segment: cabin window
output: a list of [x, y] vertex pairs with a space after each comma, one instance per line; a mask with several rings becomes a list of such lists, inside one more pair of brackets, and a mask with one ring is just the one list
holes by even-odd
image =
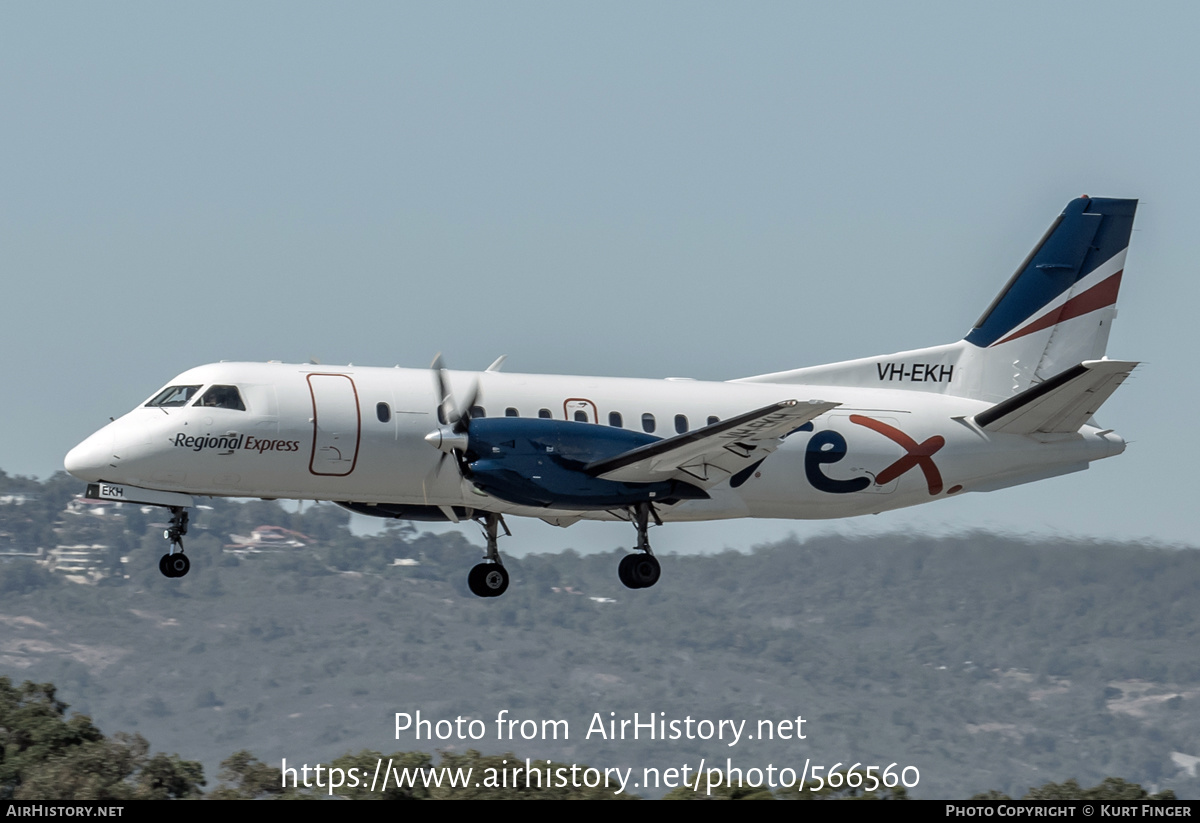
[[545, 408], [541, 408], [538, 413], [538, 417], [544, 419], [548, 419], [552, 418], [552, 414], [550, 410]]
[[486, 418], [486, 413], [485, 408], [479, 405], [477, 405], [470, 407], [469, 412], [470, 419]]
[[622, 428], [623, 426], [623, 422], [622, 415], [616, 411], [609, 412], [609, 425], [613, 427]]
[[676, 414], [674, 420], [675, 428], [676, 432], [681, 434], [688, 432], [688, 421], [686, 416], [681, 414]]
[[710, 415], [707, 419], [707, 425], [712, 425], [719, 422], [719, 417], [714, 415]]
[[385, 402], [378, 402], [376, 408], [377, 417], [380, 423], [388, 423], [391, 419], [391, 412], [389, 404]]
[[576, 410], [573, 415], [575, 422], [589, 422], [589, 420], [587, 412], [583, 410]]
[[517, 409], [513, 407], [507, 407], [505, 410], [505, 417], [519, 417], [519, 413]]
[[644, 413], [642, 416], [642, 423], [644, 431], [648, 433], [655, 432], [656, 424], [654, 415], [650, 413]]
[[200, 385], [188, 385], [186, 386], [172, 386], [165, 389], [145, 404], [148, 407], [181, 407], [187, 404], [201, 387]]

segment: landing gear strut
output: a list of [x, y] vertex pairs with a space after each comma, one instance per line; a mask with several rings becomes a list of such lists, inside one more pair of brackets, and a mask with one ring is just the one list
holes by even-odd
[[170, 542], [170, 548], [168, 553], [163, 555], [159, 563], [160, 573], [169, 578], [184, 577], [190, 569], [190, 562], [184, 553], [182, 537], [187, 534], [189, 514], [185, 508], [178, 506], [170, 506], [172, 518], [168, 528], [164, 532], [164, 538]]
[[487, 543], [487, 551], [484, 562], [472, 567], [468, 577], [468, 584], [471, 592], [480, 597], [494, 597], [502, 595], [509, 585], [509, 576], [501, 561], [498, 550], [498, 528], [503, 527], [506, 536], [512, 536], [501, 515], [496, 513], [487, 513], [478, 519], [484, 531]]
[[651, 587], [658, 582], [661, 572], [659, 563], [652, 553], [648, 538], [649, 519], [653, 517], [655, 524], [661, 526], [662, 522], [651, 502], [637, 503], [630, 512], [637, 531], [637, 543], [635, 550], [639, 553], [625, 556], [621, 561], [618, 568], [619, 579], [626, 587], [634, 589]]

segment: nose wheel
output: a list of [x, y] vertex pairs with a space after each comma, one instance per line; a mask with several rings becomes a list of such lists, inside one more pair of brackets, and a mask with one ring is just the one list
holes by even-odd
[[184, 553], [182, 537], [187, 534], [189, 515], [187, 509], [173, 505], [170, 509], [172, 516], [169, 526], [164, 532], [164, 538], [168, 540], [170, 547], [168, 553], [161, 557], [159, 563], [160, 572], [166, 577], [171, 578], [184, 577], [190, 569], [190, 562]]
[[190, 562], [186, 555], [179, 553], [163, 555], [159, 563], [160, 572], [165, 576], [169, 578], [173, 578], [185, 576], [190, 569]]

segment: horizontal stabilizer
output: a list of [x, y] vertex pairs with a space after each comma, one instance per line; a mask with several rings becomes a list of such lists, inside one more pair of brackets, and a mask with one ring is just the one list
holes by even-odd
[[1090, 360], [1074, 366], [974, 416], [975, 424], [988, 431], [1018, 434], [1077, 432], [1124, 381], [1138, 364], [1132, 361]]
[[584, 470], [593, 476], [621, 482], [655, 482], [674, 477], [705, 488], [713, 486], [756, 461], [760, 461], [779, 447], [784, 436], [841, 404], [814, 400], [806, 402], [787, 400], [673, 437], [648, 444], [585, 466]]

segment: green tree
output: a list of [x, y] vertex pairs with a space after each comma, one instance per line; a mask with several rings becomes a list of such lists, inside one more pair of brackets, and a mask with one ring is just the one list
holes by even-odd
[[1022, 800], [1080, 800], [1097, 802], [1104, 801], [1133, 801], [1145, 799], [1171, 801], [1175, 800], [1175, 793], [1169, 790], [1151, 795], [1142, 786], [1114, 777], [1108, 777], [1096, 786], [1086, 789], [1082, 788], [1074, 779], [1068, 780], [1061, 784], [1047, 783], [1040, 787], [1031, 787]]
[[572, 784], [584, 782], [581, 777], [577, 781], [571, 774], [581, 776], [585, 767], [541, 760], [532, 762], [530, 770], [538, 773], [531, 775], [526, 769], [526, 760], [510, 752], [502, 755], [484, 755], [473, 749], [461, 754], [443, 751], [438, 765], [440, 769], [463, 774], [470, 770], [471, 776], [466, 785], [433, 787], [430, 791], [431, 799], [528, 799], [563, 800], [640, 799], [627, 793], [616, 794], [619, 785], [606, 779], [602, 780], [594, 787]]
[[26, 682], [15, 688], [7, 677], [0, 677], [0, 799], [35, 800], [94, 800], [173, 799], [199, 796], [204, 780], [201, 764], [162, 754], [149, 756], [149, 743], [139, 735], [117, 734], [107, 739], [86, 715], [66, 716], [68, 705], [57, 699], [54, 685]]
[[776, 799], [770, 788], [765, 786], [756, 787], [744, 786], [730, 786], [727, 779], [723, 778], [720, 786], [710, 788], [702, 787], [697, 791], [697, 786], [700, 781], [700, 775], [696, 775], [691, 782], [676, 788], [666, 794], [663, 800], [772, 800]]
[[[412, 775], [414, 769], [429, 769], [432, 765], [432, 756], [422, 752], [398, 752], [385, 756], [376, 751], [364, 750], [356, 754], [346, 754], [330, 763], [331, 769], [341, 769], [346, 776], [352, 768], [359, 777], [355, 782], [347, 777], [343, 782], [343, 786], [334, 790], [335, 795], [349, 799], [382, 800], [404, 800], [429, 799], [431, 793], [421, 781], [405, 781], [405, 775]], [[374, 776], [378, 763], [381, 776], [376, 791], [371, 791], [371, 780], [363, 781], [362, 775]]]
[[222, 761], [219, 776], [222, 784], [208, 795], [209, 799], [231, 799], [244, 800], [267, 799], [292, 799], [306, 796], [305, 790], [284, 785], [280, 769], [266, 765], [260, 761], [249, 751], [241, 750]]
[[199, 797], [204, 783], [202, 768], [199, 763], [161, 754], [150, 757], [148, 742], [142, 736], [117, 733], [111, 738], [71, 747], [60, 754], [29, 768], [13, 797], [18, 800], [62, 799], [98, 801], [119, 800], [161, 800]]
[[27, 681], [16, 688], [6, 676], [0, 680], [0, 799], [12, 799], [23, 784], [26, 772], [71, 748], [103, 740], [103, 735], [87, 717], [76, 714], [69, 719], [65, 716], [68, 705], [57, 699], [55, 687], [49, 683], [37, 684]]

